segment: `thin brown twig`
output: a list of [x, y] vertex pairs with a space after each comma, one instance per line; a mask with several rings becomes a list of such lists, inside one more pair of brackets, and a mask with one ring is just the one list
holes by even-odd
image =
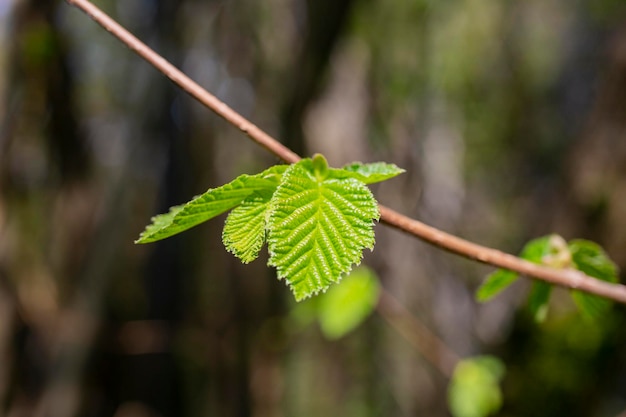
[[381, 317], [392, 327], [414, 348], [429, 362], [447, 378], [451, 378], [454, 370], [460, 359], [459, 355], [455, 352], [423, 323], [420, 321], [410, 312], [394, 297], [387, 291], [383, 289], [376, 308]]
[[300, 157], [256, 126], [206, 90], [142, 42], [109, 16], [90, 2], [85, 0], [67, 0], [68, 3], [77, 7], [83, 11], [110, 33], [121, 41], [134, 52], [143, 58], [194, 98], [246, 134], [257, 143], [288, 163], [293, 163], [298, 161]]
[[[381, 222], [432, 244], [445, 250], [483, 263], [511, 270], [559, 286], [601, 296], [621, 303], [626, 304], [626, 286], [601, 281], [575, 270], [556, 269], [535, 264], [497, 250], [473, 243], [437, 229], [381, 205]], [[70, 4], [78, 7], [104, 28], [197, 100], [211, 110], [239, 129], [255, 142], [286, 162], [293, 163], [299, 160], [299, 156], [253, 124], [200, 86], [87, 0], [65, 0]]]
[[380, 209], [382, 222], [397, 229], [420, 238], [447, 251], [487, 264], [511, 270], [527, 276], [533, 277], [558, 286], [581, 291], [601, 296], [622, 303], [626, 304], [626, 286], [607, 282], [588, 276], [578, 270], [570, 269], [557, 269], [536, 264], [498, 250], [486, 247], [455, 236], [398, 213], [393, 210], [381, 205]]

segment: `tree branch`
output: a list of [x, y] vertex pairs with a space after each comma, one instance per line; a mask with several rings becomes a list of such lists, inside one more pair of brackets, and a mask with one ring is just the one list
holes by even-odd
[[[608, 298], [626, 305], [626, 286], [602, 281], [586, 275], [576, 270], [555, 269], [531, 263], [520, 258], [470, 242], [432, 227], [403, 215], [391, 209], [380, 205], [381, 222], [432, 244], [445, 250], [483, 263], [510, 270], [566, 288], [575, 289]], [[286, 162], [293, 163], [299, 160], [299, 156], [253, 124], [207, 91], [134, 36], [119, 24], [87, 0], [66, 0], [69, 4], [77, 7], [170, 79], [202, 104], [239, 129], [255, 142]]]

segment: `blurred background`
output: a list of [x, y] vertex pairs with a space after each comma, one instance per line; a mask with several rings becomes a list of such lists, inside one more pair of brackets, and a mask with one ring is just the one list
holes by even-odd
[[[0, 0], [0, 414], [7, 416], [108, 416], [123, 417], [182, 416], [448, 416], [446, 391], [450, 375], [411, 340], [422, 325], [441, 339], [430, 348], [448, 350], [461, 358], [490, 353], [506, 363], [501, 416], [623, 416], [626, 409], [626, 309], [618, 305], [599, 322], [584, 322], [564, 290], [555, 291], [547, 321], [536, 324], [524, 309], [529, 281], [521, 280], [489, 304], [476, 304], [472, 293], [492, 268], [467, 261], [381, 225], [376, 226], [377, 246], [363, 261], [377, 273], [387, 294], [404, 307], [398, 314], [414, 325], [400, 332], [388, 315], [372, 314], [363, 325], [339, 340], [327, 340], [317, 325], [295, 325], [293, 296], [262, 259], [243, 266], [221, 246], [222, 217], [162, 242], [139, 246], [132, 244], [152, 216], [243, 173], [256, 173], [279, 161], [225, 122], [204, 109], [82, 13], [59, 0]], [[300, 154], [324, 153], [334, 167], [356, 160], [392, 162], [408, 170], [402, 176], [372, 188], [379, 201], [403, 213], [479, 243], [517, 253], [528, 239], [552, 233], [598, 241], [624, 271], [626, 262], [626, 3], [622, 0], [237, 0], [100, 0], [95, 3], [223, 101]]]

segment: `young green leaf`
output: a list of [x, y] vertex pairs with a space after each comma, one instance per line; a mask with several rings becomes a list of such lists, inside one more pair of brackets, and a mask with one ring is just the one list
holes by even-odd
[[259, 174], [253, 175], [242, 175], [231, 182], [215, 189], [211, 189], [183, 205], [172, 208], [169, 213], [156, 216], [152, 218], [152, 224], [147, 227], [134, 243], [149, 243], [163, 239], [179, 233], [221, 214], [239, 205], [250, 195], [258, 191], [271, 191], [276, 188], [281, 177], [287, 166], [279, 164]]
[[503, 269], [499, 269], [488, 275], [476, 292], [475, 297], [478, 302], [486, 302], [494, 297], [518, 279], [518, 274], [512, 271]]
[[[574, 266], [579, 270], [592, 277], [609, 282], [618, 282], [618, 268], [601, 247], [595, 243], [587, 240], [578, 239], [570, 241], [568, 245]], [[609, 308], [611, 304], [609, 300], [574, 290], [570, 292], [574, 301], [583, 315], [588, 318], [597, 318]]]
[[554, 235], [548, 235], [538, 238], [534, 239], [530, 241], [525, 245], [520, 254], [520, 257], [531, 262], [539, 264], [543, 264], [543, 257], [550, 253], [551, 243], [550, 245], [551, 240]]
[[[373, 221], [379, 218], [378, 206], [369, 189], [361, 182], [353, 178], [342, 177], [336, 173], [343, 170], [324, 169], [325, 160], [317, 158], [315, 165], [311, 159], [304, 159], [288, 168], [270, 202], [270, 212], [267, 226], [270, 258], [268, 263], [277, 268], [278, 278], [286, 280], [298, 301], [326, 289], [332, 283], [339, 281], [342, 275], [350, 270], [353, 264], [360, 263], [363, 248], [373, 248], [374, 242]], [[326, 172], [322, 177], [319, 172]]]
[[341, 285], [335, 286], [319, 297], [318, 313], [321, 330], [328, 339], [338, 339], [354, 329], [372, 313], [378, 301], [380, 290], [380, 286], [376, 275], [368, 268], [360, 266], [342, 279]]
[[462, 360], [456, 366], [448, 388], [448, 402], [451, 413], [454, 417], [485, 417], [500, 409], [502, 402], [502, 392], [499, 384], [505, 373], [505, 366], [498, 358], [491, 356], [480, 356]]
[[[544, 282], [534, 281], [531, 287], [530, 293], [528, 297], [528, 306], [531, 316], [538, 322], [544, 321], [548, 313], [548, 305], [551, 292], [551, 285]], [[534, 239], [527, 243], [521, 252], [520, 257], [534, 263], [540, 264], [545, 263], [546, 257], [552, 252], [552, 243], [561, 238], [554, 235], [550, 235]]]
[[244, 263], [248, 263], [257, 258], [260, 250], [266, 239], [266, 221], [269, 203], [273, 194], [274, 190], [263, 190], [255, 192], [249, 196], [237, 207], [230, 212], [226, 220], [222, 235], [223, 242], [227, 250], [235, 255]]
[[[475, 296], [476, 300], [480, 302], [488, 301], [494, 297], [517, 280], [518, 274], [512, 271], [502, 269], [498, 269], [487, 277], [477, 290]], [[551, 236], [546, 236], [529, 241], [521, 251], [520, 257], [534, 263], [542, 263], [544, 256], [550, 252], [550, 242]]]
[[528, 307], [533, 318], [538, 322], [543, 322], [547, 316], [548, 310], [548, 305], [552, 287], [550, 284], [542, 281], [534, 281], [532, 285], [528, 300]]
[[608, 256], [601, 246], [591, 241], [579, 239], [569, 241], [568, 246], [572, 256], [572, 259], [577, 269], [588, 275], [607, 282], [617, 282], [618, 267]]
[[405, 170], [398, 167], [394, 164], [391, 164], [380, 162], [365, 164], [358, 162], [353, 162], [353, 163], [346, 165], [340, 170], [345, 172], [341, 174], [354, 178], [366, 184], [370, 184], [387, 180], [405, 172]]
[[135, 243], [149, 243], [174, 235], [232, 209], [226, 221], [222, 236], [225, 247], [245, 264], [256, 259], [265, 240], [269, 242], [270, 257], [268, 264], [277, 268], [279, 280], [285, 278], [298, 300], [323, 291], [361, 260], [363, 248], [374, 248], [373, 220], [379, 219], [378, 204], [365, 184], [381, 181], [405, 172], [395, 165], [382, 163], [368, 164], [353, 163], [344, 169], [330, 169], [325, 158], [318, 154], [311, 159], [304, 159], [290, 166], [275, 166], [257, 175], [242, 175], [224, 186], [212, 189], [183, 205], [174, 207], [166, 214], [156, 216]]
[[[523, 249], [520, 256], [528, 261], [557, 268], [575, 268], [588, 275], [607, 282], [618, 282], [618, 272], [617, 267], [600, 246], [590, 241], [579, 239], [573, 240], [568, 243], [559, 235], [553, 234], [529, 241]], [[513, 282], [518, 277], [514, 272], [500, 269], [488, 276], [476, 293], [476, 300], [485, 301], [491, 298]], [[528, 301], [530, 312], [536, 321], [543, 321], [547, 314], [552, 285], [544, 282], [535, 281], [532, 286]], [[575, 303], [585, 318], [597, 318], [610, 307], [611, 302], [604, 298], [577, 291], [572, 289], [571, 295]]]

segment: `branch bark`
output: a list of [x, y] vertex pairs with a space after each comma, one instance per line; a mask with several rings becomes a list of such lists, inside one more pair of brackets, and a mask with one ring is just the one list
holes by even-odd
[[[445, 250], [483, 263], [506, 269], [565, 288], [574, 289], [601, 296], [621, 303], [626, 304], [626, 286], [602, 281], [586, 275], [576, 270], [557, 269], [534, 264], [512, 255], [473, 243], [430, 226], [381, 205], [380, 210], [382, 223], [414, 236]], [[294, 163], [301, 159], [298, 155], [246, 119], [195, 82], [146, 45], [89, 1], [85, 0], [65, 0], [71, 5], [75, 6], [87, 14], [96, 22], [184, 90], [194, 98], [243, 132], [252, 140], [286, 162]]]

